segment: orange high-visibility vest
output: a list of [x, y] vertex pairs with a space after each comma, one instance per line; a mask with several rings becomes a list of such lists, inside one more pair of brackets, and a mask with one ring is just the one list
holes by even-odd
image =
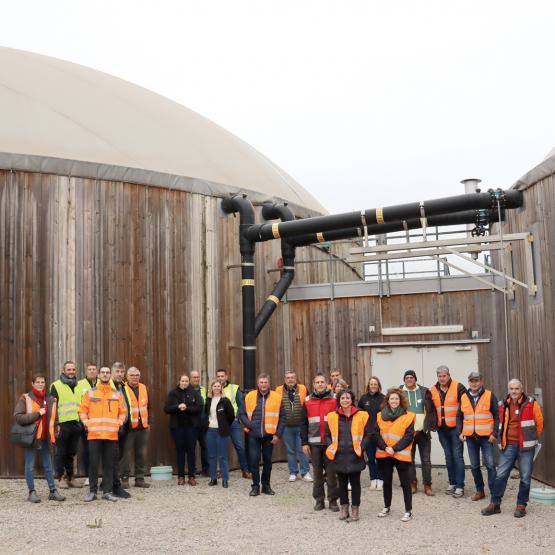
[[[56, 400], [54, 399], [50, 415], [50, 420], [47, 422], [48, 426], [48, 433], [50, 441], [53, 445], [56, 441], [55, 432], [55, 425], [57, 406]], [[24, 394], [26, 405], [26, 414], [38, 413], [42, 407], [33, 399], [28, 394]], [[42, 416], [39, 416], [38, 425], [36, 433], [36, 439], [41, 439], [43, 431]]]
[[[351, 417], [351, 434], [354, 451], [359, 457], [362, 456], [362, 452], [361, 445], [364, 435], [365, 428], [369, 418], [369, 414], [365, 411], [359, 410]], [[339, 441], [339, 415], [336, 411], [328, 413], [327, 420], [332, 442], [326, 450], [326, 455], [330, 461], [334, 459], [338, 449]]]
[[479, 436], [483, 436], [487, 437], [491, 436], [493, 432], [494, 420], [491, 410], [491, 396], [492, 394], [490, 390], [485, 390], [479, 399], [474, 409], [468, 393], [461, 397], [461, 410], [463, 414], [463, 427], [462, 434], [466, 436], [471, 436], [475, 433]]
[[[440, 393], [438, 387], [434, 384], [431, 388], [432, 399], [436, 408], [437, 416], [437, 427], [442, 426], [444, 422], [446, 427], [452, 428], [456, 427], [456, 418], [460, 404], [458, 400], [458, 388], [459, 382], [452, 380], [449, 388], [445, 396], [444, 404], [442, 405]], [[442, 417], [442, 408], [444, 413], [444, 420]]]
[[[307, 387], [302, 384], [297, 384], [297, 389], [299, 393], [299, 397], [300, 399], [301, 405], [304, 405], [307, 395]], [[284, 386], [282, 385], [281, 385], [276, 388], [276, 394], [277, 392], [280, 397], [283, 397]]]
[[[270, 390], [268, 396], [263, 400], [264, 424], [264, 429], [267, 434], [275, 435], [277, 431], [282, 398], [274, 391]], [[252, 422], [252, 417], [256, 407], [258, 390], [253, 390], [246, 395], [245, 400], [245, 408], [248, 420]], [[246, 428], [245, 429], [246, 432], [251, 431]]]
[[144, 428], [149, 428], [148, 417], [148, 394], [146, 386], [141, 383], [138, 384], [139, 396], [138, 400], [132, 388], [127, 384], [125, 384], [125, 392], [129, 403], [130, 411], [130, 422], [133, 429], [137, 428], [139, 424], [139, 415]]
[[[416, 416], [415, 413], [409, 412], [392, 421], [383, 420], [380, 412], [377, 416], [377, 422], [380, 430], [380, 434], [387, 446], [394, 447], [402, 438], [405, 434], [408, 427], [414, 424]], [[376, 458], [383, 458], [392, 457], [401, 461], [412, 463], [412, 440], [411, 443], [402, 450], [390, 455], [384, 450], [377, 448], [376, 453]]]
[[88, 440], [117, 440], [119, 428], [125, 423], [126, 411], [123, 395], [108, 384], [97, 383], [97, 386], [85, 392], [79, 409], [79, 413], [81, 420], [86, 427], [88, 432], [87, 436]]

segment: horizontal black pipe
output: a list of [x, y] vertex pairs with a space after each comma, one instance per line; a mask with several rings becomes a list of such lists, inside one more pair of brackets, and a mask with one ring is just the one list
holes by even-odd
[[[488, 210], [469, 210], [427, 217], [427, 225], [430, 227], [466, 224], [474, 224], [479, 227], [499, 220], [497, 208]], [[318, 233], [305, 234], [292, 237], [288, 239], [289, 243], [297, 247], [317, 243], [321, 243], [353, 238], [364, 235], [365, 231], [363, 226], [355, 227]], [[374, 235], [402, 231], [405, 229], [417, 229], [422, 227], [422, 220], [419, 218], [412, 218], [405, 221], [371, 225], [367, 227], [366, 231], [368, 235], [373, 236]], [[502, 210], [502, 221], [504, 218], [504, 211]]]
[[[271, 293], [267, 298], [256, 317], [255, 322], [255, 334], [257, 337], [270, 318], [289, 287], [293, 281], [295, 274], [295, 247], [285, 240], [281, 240], [281, 247], [283, 266], [282, 275], [279, 281], [275, 285]], [[262, 215], [266, 220], [279, 219], [283, 222], [288, 221], [292, 221], [296, 218], [290, 208], [285, 204], [265, 204], [262, 209]]]
[[286, 222], [271, 224], [267, 223], [254, 225], [246, 231], [246, 237], [252, 241], [263, 241], [280, 238], [287, 238], [305, 234], [330, 231], [363, 226], [382, 225], [420, 217], [424, 214], [427, 218], [437, 215], [468, 210], [487, 209], [497, 208], [498, 204], [503, 208], [516, 208], [522, 205], [522, 193], [514, 189], [503, 191], [501, 190], [455, 196], [432, 200], [372, 209], [327, 216], [322, 216]]

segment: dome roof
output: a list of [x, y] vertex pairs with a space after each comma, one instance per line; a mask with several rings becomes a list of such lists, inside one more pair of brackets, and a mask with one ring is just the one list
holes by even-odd
[[246, 192], [253, 201], [284, 200], [308, 213], [326, 213], [324, 207], [292, 178], [255, 149], [209, 120], [177, 103], [141, 87], [102, 72], [69, 62], [28, 52], [0, 47], [0, 167], [126, 181], [171, 187], [224, 197], [231, 192]]

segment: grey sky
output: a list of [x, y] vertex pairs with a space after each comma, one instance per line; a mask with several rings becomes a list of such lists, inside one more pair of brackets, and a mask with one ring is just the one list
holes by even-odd
[[2, 45], [71, 60], [122, 77], [169, 97], [206, 116], [260, 150], [310, 190], [332, 213], [462, 193], [461, 178], [472, 176], [483, 178], [485, 187], [506, 187], [540, 161], [554, 145], [555, 42], [554, 38], [555, 6], [552, 2], [472, 1], [289, 1], [246, 0], [73, 2], [50, 1], [2, 2]]

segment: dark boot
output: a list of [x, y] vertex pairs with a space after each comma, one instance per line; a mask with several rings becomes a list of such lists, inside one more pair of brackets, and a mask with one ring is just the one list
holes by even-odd
[[268, 485], [269, 486], [262, 486], [261, 492], [264, 494], [269, 495], [275, 495], [275, 491]]
[[515, 510], [514, 513], [514, 517], [519, 518], [521, 518], [525, 516], [526, 514], [526, 507], [523, 505], [517, 505]]
[[135, 487], [142, 488], [150, 488], [150, 484], [148, 483], [143, 479], [136, 479], [135, 482]]
[[222, 480], [222, 486], [223, 488], [227, 488], [229, 487], [228, 484], [228, 480]]
[[260, 495], [260, 491], [258, 486], [252, 486], [250, 491], [249, 496], [258, 496]]
[[211, 479], [208, 484], [210, 486], [216, 486], [218, 484], [217, 479]]
[[121, 487], [124, 489], [129, 489], [130, 487], [129, 481], [129, 477], [125, 476], [122, 476], [121, 481]]
[[490, 516], [495, 514], [499, 514], [501, 512], [500, 507], [500, 505], [492, 503], [490, 503], [487, 507], [481, 510], [481, 514], [484, 516]]
[[317, 500], [314, 506], [314, 510], [316, 511], [320, 511], [325, 509], [325, 506], [324, 501], [318, 500]]

